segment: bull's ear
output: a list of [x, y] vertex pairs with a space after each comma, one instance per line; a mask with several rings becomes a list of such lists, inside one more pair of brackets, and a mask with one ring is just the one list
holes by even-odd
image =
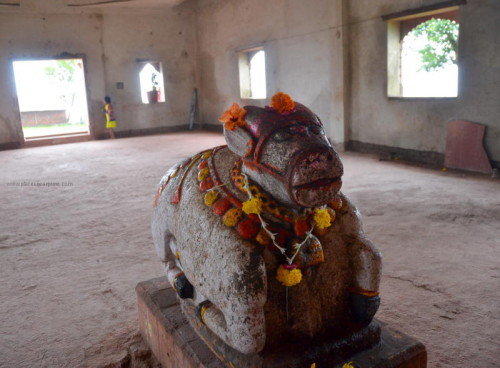
[[224, 134], [226, 142], [230, 150], [237, 155], [241, 157], [247, 157], [251, 155], [254, 149], [255, 145], [254, 139], [248, 131], [243, 127], [239, 127], [234, 130], [230, 130], [224, 129]]

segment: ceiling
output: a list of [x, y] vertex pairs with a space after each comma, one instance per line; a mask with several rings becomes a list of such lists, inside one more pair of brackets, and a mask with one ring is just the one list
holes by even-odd
[[70, 7], [97, 7], [95, 6], [104, 7], [118, 7], [141, 8], [164, 7], [172, 7], [177, 5], [183, 2], [185, 0], [65, 0], [66, 5]]
[[[62, 5], [72, 8], [82, 8], [103, 7], [138, 8], [150, 8], [173, 7], [185, 1], [186, 0], [49, 0], [42, 0], [52, 3], [52, 6]], [[30, 0], [28, 1], [24, 0], [0, 0], [0, 7], [18, 7], [25, 3], [33, 2]]]

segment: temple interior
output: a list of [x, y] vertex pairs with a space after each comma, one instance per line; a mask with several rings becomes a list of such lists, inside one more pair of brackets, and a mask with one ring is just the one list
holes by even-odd
[[[500, 3], [495, 0], [272, 0], [0, 0], [0, 278], [0, 367], [160, 367], [138, 332], [136, 283], [163, 275], [164, 271], [154, 249], [150, 227], [154, 196], [160, 180], [170, 166], [204, 149], [225, 144], [220, 116], [232, 104], [266, 106], [273, 95], [281, 90], [311, 109], [322, 121], [325, 133], [339, 154], [344, 166], [342, 191], [361, 211], [365, 234], [382, 252], [381, 306], [375, 318], [421, 341], [427, 349], [429, 367], [498, 367], [500, 323], [499, 253], [500, 191], [498, 171], [500, 167]], [[452, 38], [448, 46], [423, 47], [421, 35], [436, 18]], [[111, 140], [104, 111], [104, 96], [110, 96], [117, 125]]]

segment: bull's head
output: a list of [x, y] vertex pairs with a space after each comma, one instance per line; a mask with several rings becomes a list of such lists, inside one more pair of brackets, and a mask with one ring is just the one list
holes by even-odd
[[[273, 98], [273, 107], [262, 108], [254, 106], [245, 106], [238, 114], [234, 104], [233, 108], [235, 113], [231, 116], [234, 121], [240, 120], [240, 124], [225, 124], [224, 134], [229, 149], [243, 158], [243, 170], [249, 177], [280, 202], [293, 207], [319, 207], [332, 201], [340, 189], [343, 170], [341, 161], [325, 135], [321, 121], [314, 113], [301, 104], [288, 100], [288, 109], [279, 108], [275, 102], [276, 94]], [[289, 96], [281, 94], [281, 98]]]

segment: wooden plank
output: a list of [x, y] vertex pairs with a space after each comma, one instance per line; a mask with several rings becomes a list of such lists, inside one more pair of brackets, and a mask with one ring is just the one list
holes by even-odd
[[448, 7], [450, 10], [454, 10], [455, 7], [466, 4], [466, 0], [450, 0], [430, 5], [417, 8], [409, 9], [384, 15], [382, 17], [382, 21], [395, 20], [401, 20], [415, 16], [421, 16], [439, 13], [439, 12], [446, 11]]
[[488, 174], [492, 174], [492, 167], [484, 148], [483, 141], [486, 127], [483, 125], [466, 121], [457, 120], [448, 123], [448, 127], [444, 167], [473, 171]]

